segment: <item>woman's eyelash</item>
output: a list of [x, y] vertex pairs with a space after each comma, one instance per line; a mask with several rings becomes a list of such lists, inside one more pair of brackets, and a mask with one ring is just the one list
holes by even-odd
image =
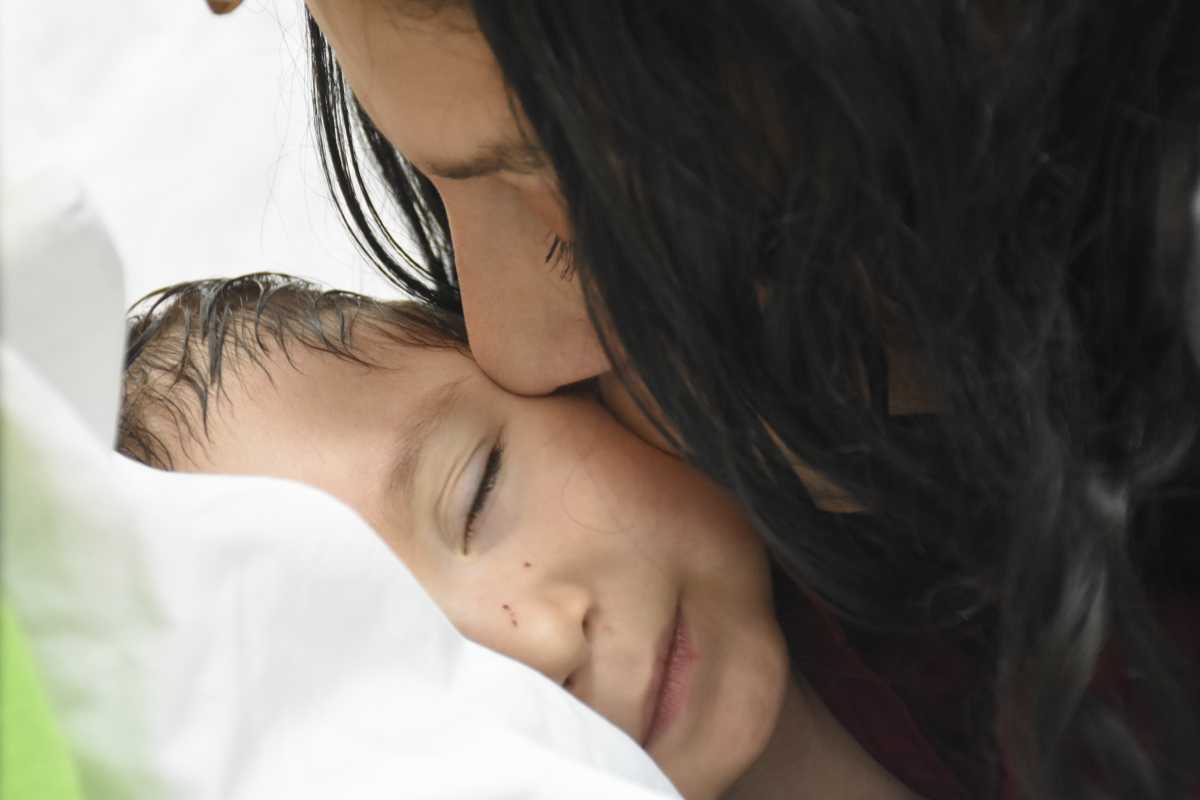
[[502, 462], [503, 450], [501, 443], [497, 440], [490, 452], [472, 503], [467, 515], [464, 533], [464, 550], [468, 546], [474, 531], [474, 527], [477, 516], [483, 511], [497, 481]]
[[573, 277], [576, 269], [574, 258], [574, 243], [564, 241], [557, 234], [551, 234], [551, 242], [545, 258], [545, 263], [560, 268], [560, 279], [567, 280]]

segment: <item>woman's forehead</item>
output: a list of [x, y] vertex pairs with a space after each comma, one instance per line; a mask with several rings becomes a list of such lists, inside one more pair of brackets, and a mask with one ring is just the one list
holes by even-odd
[[474, 157], [482, 146], [520, 139], [500, 70], [485, 39], [476, 29], [468, 12], [450, 6], [435, 13], [412, 14], [375, 0], [309, 0], [309, 7], [337, 56], [338, 62], [356, 97], [376, 125], [402, 153], [421, 168], [427, 163], [461, 162]]

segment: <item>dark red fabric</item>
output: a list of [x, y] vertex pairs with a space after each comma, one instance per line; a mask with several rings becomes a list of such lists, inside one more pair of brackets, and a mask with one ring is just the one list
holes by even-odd
[[[907, 786], [928, 800], [953, 800], [970, 797], [964, 786], [925, 737], [903, 701], [887, 682], [865, 664], [857, 649], [851, 645], [835, 620], [815, 603], [805, 602], [789, 609], [785, 625], [800, 650], [800, 670], [835, 717], [873, 758]], [[943, 687], [952, 687], [961, 676], [932, 676], [929, 685], [934, 695]]]
[[[781, 608], [781, 620], [787, 630], [794, 661], [834, 716], [874, 759], [912, 790], [927, 800], [953, 800], [977, 797], [983, 786], [991, 785], [1001, 798], [1015, 798], [1015, 790], [1000, 768], [981, 756], [984, 746], [975, 740], [983, 722], [991, 718], [990, 695], [980, 666], [965, 651], [936, 636], [883, 639], [867, 646], [853, 644], [833, 617], [814, 602], [804, 599]], [[1200, 683], [1200, 595], [1175, 595], [1155, 604], [1164, 629], [1192, 665]], [[1097, 687], [1115, 686], [1122, 683], [1117, 659], [1105, 659], [1096, 679]], [[1199, 785], [1194, 796], [1200, 800]]]

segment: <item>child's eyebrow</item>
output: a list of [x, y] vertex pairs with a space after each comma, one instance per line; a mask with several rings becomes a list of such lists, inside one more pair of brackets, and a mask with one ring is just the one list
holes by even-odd
[[406, 422], [398, 428], [394, 450], [397, 457], [388, 473], [386, 487], [389, 492], [399, 489], [405, 492], [411, 492], [413, 482], [425, 450], [434, 432], [454, 416], [462, 396], [461, 388], [466, 379], [461, 378], [448, 382], [430, 391], [420, 402]]

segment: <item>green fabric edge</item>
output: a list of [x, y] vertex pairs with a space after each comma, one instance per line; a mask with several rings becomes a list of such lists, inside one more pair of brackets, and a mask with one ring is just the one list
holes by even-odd
[[[0, 593], [0, 800], [81, 800], [83, 796], [79, 774], [69, 745], [56, 720], [41, 672], [31, 648], [28, 635], [5, 596]], [[10, 526], [29, 524], [29, 509], [40, 497], [38, 481], [30, 474], [36, 470], [6, 407], [0, 410], [0, 497], [3, 501], [1, 529], [11, 534]]]
[[55, 720], [26, 636], [6, 602], [0, 599], [0, 797], [4, 800], [81, 800], [83, 795], [70, 749]]

